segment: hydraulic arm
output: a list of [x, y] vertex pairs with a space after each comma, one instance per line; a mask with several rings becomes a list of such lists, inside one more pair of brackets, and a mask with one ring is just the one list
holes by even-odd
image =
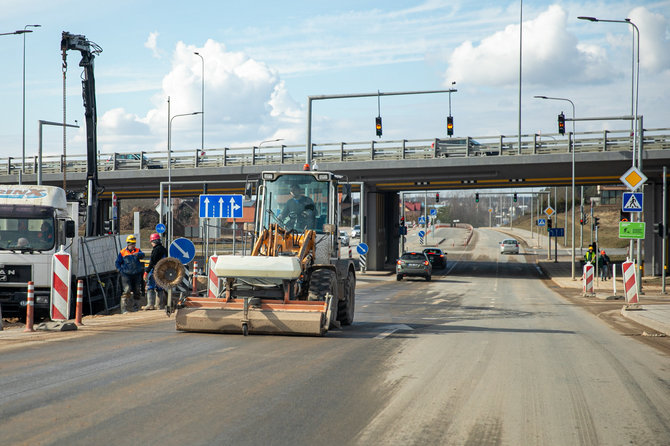
[[86, 236], [100, 235], [101, 227], [97, 207], [99, 190], [97, 164], [97, 120], [94, 71], [94, 56], [102, 52], [102, 48], [82, 35], [75, 35], [64, 31], [62, 35], [61, 46], [63, 62], [63, 71], [67, 68], [66, 57], [67, 50], [78, 50], [82, 56], [79, 66], [84, 67], [84, 75], [82, 81], [82, 91], [85, 114], [87, 138], [87, 170], [86, 174], [87, 186]]

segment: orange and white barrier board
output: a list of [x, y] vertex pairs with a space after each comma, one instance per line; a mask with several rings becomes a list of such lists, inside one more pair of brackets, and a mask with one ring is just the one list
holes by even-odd
[[214, 255], [209, 258], [208, 279], [208, 298], [216, 298], [219, 296], [220, 288], [220, 282], [219, 278], [216, 274], [215, 267], [218, 256]]
[[78, 326], [82, 326], [84, 325], [82, 321], [83, 314], [83, 280], [78, 280], [77, 285], [76, 297], [75, 320], [75, 324]]
[[61, 251], [54, 254], [52, 258], [52, 280], [51, 297], [50, 316], [52, 320], [67, 320], [70, 313], [70, 290], [71, 286], [70, 282], [71, 258], [68, 253]]
[[638, 290], [636, 280], [635, 268], [635, 264], [631, 261], [627, 261], [622, 264], [623, 278], [625, 297], [627, 304], [634, 304], [638, 303]]
[[594, 294], [594, 266], [589, 262], [584, 265], [583, 274], [583, 290], [584, 294]]
[[28, 282], [27, 295], [26, 318], [26, 326], [23, 332], [31, 332], [35, 331], [33, 326], [34, 324], [34, 282], [30, 281]]

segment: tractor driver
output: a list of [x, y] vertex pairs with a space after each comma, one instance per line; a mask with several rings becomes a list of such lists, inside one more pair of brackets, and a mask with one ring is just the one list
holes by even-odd
[[287, 202], [284, 209], [278, 218], [284, 225], [290, 229], [304, 230], [305, 229], [313, 229], [316, 223], [315, 212], [315, 206], [313, 200], [304, 195], [303, 187], [297, 184], [293, 184], [290, 188], [291, 197]]

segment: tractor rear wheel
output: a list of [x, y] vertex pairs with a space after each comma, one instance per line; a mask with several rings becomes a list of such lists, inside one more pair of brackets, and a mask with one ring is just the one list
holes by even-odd
[[340, 300], [338, 303], [338, 309], [337, 320], [343, 325], [351, 325], [354, 319], [355, 299], [355, 285], [356, 280], [353, 271], [349, 270], [346, 281], [344, 285], [344, 300]]

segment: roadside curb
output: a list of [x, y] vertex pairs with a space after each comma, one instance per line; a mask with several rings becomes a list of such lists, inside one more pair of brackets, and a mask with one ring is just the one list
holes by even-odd
[[666, 305], [650, 305], [648, 306], [644, 306], [639, 309], [633, 310], [627, 310], [625, 306], [621, 309], [621, 315], [627, 318], [667, 336], [670, 336], [670, 324], [663, 320], [663, 318], [667, 319], [667, 313], [670, 312], [670, 308]]

